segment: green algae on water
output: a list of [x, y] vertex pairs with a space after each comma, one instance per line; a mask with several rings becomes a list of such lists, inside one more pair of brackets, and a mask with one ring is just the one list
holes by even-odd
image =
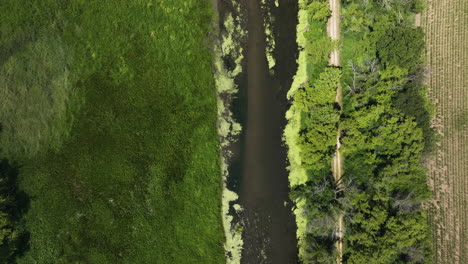
[[[242, 72], [243, 49], [240, 45], [240, 40], [245, 36], [245, 32], [242, 28], [241, 23], [242, 18], [238, 15], [235, 19], [232, 14], [227, 14], [224, 23], [224, 30], [221, 34], [220, 42], [216, 47], [214, 64], [215, 72], [215, 80], [217, 89], [218, 119], [218, 134], [220, 138], [220, 148], [221, 170], [223, 178], [222, 209], [224, 231], [226, 239], [224, 246], [226, 259], [226, 263], [231, 264], [239, 264], [240, 262], [243, 245], [242, 235], [243, 227], [240, 223], [234, 223], [234, 216], [230, 212], [240, 213], [243, 209], [239, 204], [235, 203], [239, 196], [233, 191], [228, 189], [227, 180], [229, 176], [228, 165], [228, 161], [232, 154], [228, 149], [229, 145], [236, 141], [241, 131], [241, 125], [234, 120], [230, 107], [231, 102], [238, 90], [234, 80], [237, 75]], [[235, 63], [235, 67], [231, 70], [226, 69], [223, 62], [224, 58], [229, 58]], [[240, 13], [240, 4], [232, 2], [239, 15]]]

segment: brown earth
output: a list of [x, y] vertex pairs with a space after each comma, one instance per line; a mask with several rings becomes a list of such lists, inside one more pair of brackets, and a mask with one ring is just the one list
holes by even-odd
[[428, 8], [422, 15], [421, 24], [426, 33], [427, 51], [427, 58], [429, 66], [429, 76], [427, 80], [429, 87], [429, 96], [436, 107], [436, 115], [433, 121], [433, 126], [441, 138], [438, 143], [432, 157], [427, 163], [429, 184], [433, 192], [433, 199], [427, 204], [433, 233], [434, 262], [451, 264], [468, 263], [468, 120], [468, 70], [467, 66], [468, 60], [468, 0], [428, 0]]

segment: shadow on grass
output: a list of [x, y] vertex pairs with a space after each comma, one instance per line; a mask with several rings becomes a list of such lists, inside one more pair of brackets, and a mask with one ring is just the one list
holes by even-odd
[[18, 257], [24, 256], [29, 249], [29, 245], [30, 233], [25, 230], [22, 220], [23, 217], [29, 209], [30, 205], [30, 198], [26, 193], [18, 189], [18, 182], [19, 166], [11, 163], [6, 159], [0, 159], [0, 197], [6, 199], [1, 201], [0, 202], [0, 213], [5, 214], [7, 219], [7, 224], [1, 228], [10, 229], [17, 234], [14, 236], [5, 236], [0, 247], [0, 261], [4, 261], [1, 263], [15, 263], [15, 259]]

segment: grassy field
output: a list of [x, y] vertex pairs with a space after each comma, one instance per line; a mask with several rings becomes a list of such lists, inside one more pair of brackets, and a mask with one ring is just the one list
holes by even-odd
[[468, 188], [468, 102], [468, 69], [467, 65], [468, 59], [468, 12], [468, 2], [464, 0], [428, 0], [428, 8], [422, 16], [422, 25], [426, 32], [427, 56], [430, 72], [428, 82], [430, 89], [429, 95], [436, 107], [436, 117], [433, 124], [441, 138], [436, 147], [433, 158], [428, 162], [429, 172], [429, 183], [433, 190], [433, 200], [428, 205], [432, 221], [434, 256], [435, 263], [468, 263], [468, 200], [467, 196]]
[[30, 198], [29, 209], [22, 222], [30, 235], [29, 248], [17, 263], [224, 263], [224, 238], [221, 217], [221, 181], [216, 124], [217, 117], [215, 85], [212, 73], [212, 50], [208, 35], [212, 29], [213, 13], [210, 1], [189, 0], [153, 1], [56, 1], [9, 0], [0, 2], [0, 10], [9, 10], [0, 17], [0, 77], [2, 104], [0, 111], [2, 155], [19, 165], [19, 186]]

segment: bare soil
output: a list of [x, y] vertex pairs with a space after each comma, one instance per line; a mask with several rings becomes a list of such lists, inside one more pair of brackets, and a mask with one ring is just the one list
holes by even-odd
[[430, 214], [433, 237], [434, 263], [449, 264], [468, 263], [468, 136], [468, 65], [468, 0], [428, 0], [428, 9], [422, 14], [421, 25], [426, 32], [427, 56], [430, 74], [427, 80], [429, 87], [429, 96], [436, 107], [436, 115], [433, 121], [433, 126], [439, 135], [440, 139], [432, 156], [427, 162], [429, 184], [433, 192], [433, 199], [426, 205]]

